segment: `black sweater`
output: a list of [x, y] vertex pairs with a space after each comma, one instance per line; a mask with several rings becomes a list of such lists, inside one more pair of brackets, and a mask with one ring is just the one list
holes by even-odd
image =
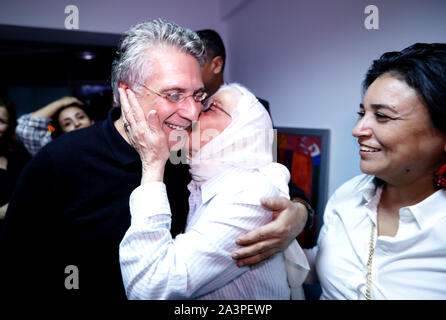
[[[141, 164], [138, 154], [119, 134], [112, 123], [120, 116], [120, 109], [112, 109], [107, 120], [87, 128], [65, 134], [43, 148], [25, 168], [10, 203], [0, 238], [1, 258], [0, 288], [7, 297], [28, 296], [39, 299], [55, 298], [126, 299], [119, 264], [119, 244], [130, 224], [129, 195], [141, 182]], [[186, 165], [171, 165], [169, 160], [165, 172], [165, 180], [172, 209], [175, 214], [172, 220], [172, 233], [177, 235], [184, 227], [188, 210], [187, 198], [189, 193], [186, 186], [190, 179]], [[66, 290], [65, 279], [74, 274], [65, 268], [70, 265], [76, 266], [79, 272], [79, 289]]]

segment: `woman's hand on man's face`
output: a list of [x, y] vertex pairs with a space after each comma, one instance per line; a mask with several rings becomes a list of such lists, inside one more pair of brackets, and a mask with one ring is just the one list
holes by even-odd
[[142, 164], [143, 177], [142, 178], [142, 183], [157, 181], [163, 181], [164, 169], [165, 164], [170, 154], [166, 136], [161, 127], [159, 119], [156, 110], [151, 110], [146, 117], [132, 90], [128, 89], [119, 88], [124, 129], [131, 145], [133, 146], [140, 156]]

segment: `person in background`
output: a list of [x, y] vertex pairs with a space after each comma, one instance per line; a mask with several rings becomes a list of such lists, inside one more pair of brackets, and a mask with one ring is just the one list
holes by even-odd
[[91, 125], [95, 122], [89, 114], [89, 107], [83, 104], [75, 103], [60, 108], [51, 118], [51, 123], [53, 126], [54, 130], [51, 135], [52, 139], [54, 139], [65, 133], [80, 129], [85, 128]]
[[[446, 299], [446, 44], [430, 44], [418, 43], [398, 52], [387, 52], [373, 62], [365, 77], [363, 87], [365, 92], [359, 108], [359, 119], [353, 130], [353, 136], [358, 140], [361, 172], [365, 173], [346, 182], [331, 196], [325, 209], [324, 222], [316, 247], [306, 252], [322, 287], [322, 299]], [[317, 279], [314, 274], [308, 281]]]
[[20, 174], [25, 164], [29, 161], [31, 157], [22, 144], [16, 139], [15, 132], [15, 128], [17, 124], [15, 107], [13, 101], [3, 100], [0, 97], [0, 221], [2, 221], [6, 212], [10, 198]]
[[16, 129], [16, 133], [18, 137], [23, 143], [31, 155], [35, 155], [40, 149], [55, 138], [64, 133], [87, 127], [93, 124], [94, 120], [90, 117], [84, 104], [76, 98], [67, 96], [52, 102], [32, 113], [23, 115], [18, 120], [18, 124]]
[[[206, 93], [211, 96], [225, 83], [224, 78], [224, 71], [226, 64], [226, 52], [223, 40], [222, 40], [220, 35], [214, 30], [210, 29], [204, 29], [202, 30], [198, 30], [197, 33], [204, 44], [206, 48], [206, 57], [205, 62], [201, 69], [201, 71]], [[269, 102], [263, 99], [257, 97], [257, 98], [270, 114], [269, 106]]]

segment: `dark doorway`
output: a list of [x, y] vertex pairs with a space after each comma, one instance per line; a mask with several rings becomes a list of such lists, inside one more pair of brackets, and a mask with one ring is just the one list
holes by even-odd
[[61, 30], [0, 25], [0, 95], [14, 101], [17, 106], [18, 115], [31, 112], [65, 95], [75, 96], [87, 103], [94, 105], [98, 117], [103, 118], [106, 111], [101, 109], [109, 109], [111, 102], [110, 77], [112, 61], [121, 35], [115, 34], [84, 32], [73, 30]]

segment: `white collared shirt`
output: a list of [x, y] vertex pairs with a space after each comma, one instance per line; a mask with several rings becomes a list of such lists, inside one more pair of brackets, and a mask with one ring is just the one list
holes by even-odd
[[193, 180], [188, 187], [191, 192], [189, 213], [186, 232], [172, 239], [170, 233], [171, 214], [164, 183], [156, 182], [143, 185], [134, 190], [130, 198], [130, 206], [132, 218], [131, 225], [120, 245], [120, 259], [122, 275], [128, 299], [290, 299], [290, 291], [282, 252], [266, 263], [251, 270], [247, 267], [238, 268], [230, 253], [237, 248], [235, 241], [237, 237], [271, 221], [273, 213], [260, 206], [260, 197], [277, 196], [280, 192], [257, 171], [231, 169], [199, 186]]
[[[446, 299], [446, 190], [439, 190], [418, 204], [399, 209], [399, 224], [397, 233], [394, 237], [386, 236], [378, 236], [375, 228], [375, 242], [372, 266], [372, 299]], [[316, 269], [322, 288], [322, 299], [365, 299], [367, 264], [369, 256], [369, 244], [371, 236], [371, 223], [377, 223], [377, 209], [382, 189], [374, 185], [372, 176], [361, 175], [352, 179], [339, 188], [329, 200], [324, 215], [324, 225], [319, 236], [317, 247], [312, 249], [312, 255], [315, 259]]]

